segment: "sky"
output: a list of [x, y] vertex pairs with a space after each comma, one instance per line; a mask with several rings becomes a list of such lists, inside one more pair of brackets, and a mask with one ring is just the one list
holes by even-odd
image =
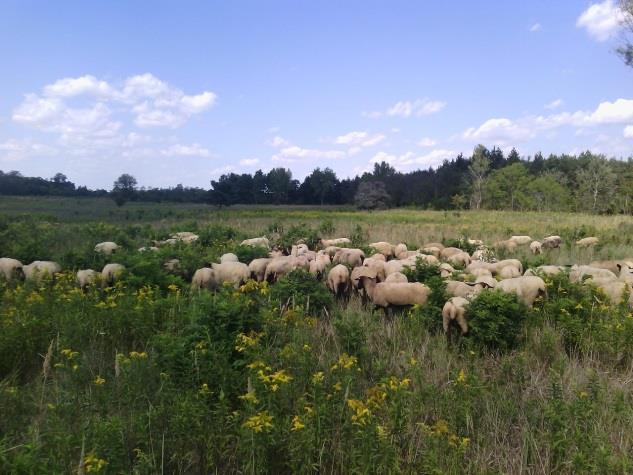
[[462, 152], [468, 157], [478, 143], [508, 151], [514, 146], [524, 158], [541, 153], [579, 153], [587, 149], [620, 159], [633, 155], [633, 69], [625, 66], [615, 51], [624, 38], [623, 15], [616, 1], [552, 0], [509, 1], [495, 0], [445, 2], [348, 0], [344, 1], [273, 0], [231, 1], [61, 1], [1, 0], [0, 11], [0, 171], [19, 170], [23, 175], [49, 178], [60, 171], [78, 185], [109, 189], [120, 173], [134, 174], [141, 186], [197, 186], [209, 189], [210, 181], [227, 172], [246, 173], [278, 167], [290, 168], [299, 180], [316, 167], [331, 167], [341, 179], [361, 173], [384, 159], [401, 172], [434, 167]]

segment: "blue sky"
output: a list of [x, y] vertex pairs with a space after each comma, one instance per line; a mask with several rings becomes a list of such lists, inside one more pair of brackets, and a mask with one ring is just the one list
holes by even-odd
[[271, 1], [191, 2], [157, 1], [57, 2], [5, 0], [0, 4], [0, 55], [3, 65], [0, 81], [0, 170], [19, 170], [26, 175], [50, 177], [60, 170], [77, 184], [108, 188], [120, 173], [129, 172], [144, 186], [172, 186], [180, 183], [208, 188], [209, 181], [230, 170], [238, 173], [287, 166], [300, 179], [317, 166], [331, 166], [340, 177], [352, 176], [384, 159], [403, 171], [437, 165], [461, 152], [469, 154], [477, 143], [509, 150], [514, 145], [522, 156], [591, 150], [619, 158], [630, 157], [633, 143], [633, 70], [624, 65], [614, 51], [622, 39], [621, 14], [615, 1], [480, 1], [432, 2], [410, 1]]

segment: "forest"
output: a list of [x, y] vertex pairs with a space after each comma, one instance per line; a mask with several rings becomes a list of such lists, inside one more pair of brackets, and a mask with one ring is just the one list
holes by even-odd
[[211, 182], [208, 190], [180, 185], [170, 188], [139, 187], [134, 177], [124, 173], [114, 184], [112, 190], [90, 190], [84, 186], [77, 186], [60, 172], [50, 179], [24, 177], [18, 171], [0, 172], [0, 195], [15, 195], [94, 196], [111, 196], [121, 207], [126, 201], [202, 203], [223, 207], [236, 204], [355, 205], [362, 209], [382, 209], [392, 207], [414, 207], [428, 209], [491, 209], [525, 211], [571, 211], [607, 214], [631, 214], [633, 195], [633, 160], [620, 160], [586, 151], [578, 155], [550, 154], [546, 159], [541, 153], [522, 158], [514, 148], [507, 156], [497, 147], [488, 148], [478, 144], [469, 158], [462, 155], [446, 160], [438, 167], [406, 172], [399, 172], [387, 162], [375, 163], [372, 171], [353, 178], [339, 178], [331, 168], [316, 168], [301, 181], [294, 178], [291, 169], [274, 168], [267, 172], [259, 170], [252, 174], [228, 173]]

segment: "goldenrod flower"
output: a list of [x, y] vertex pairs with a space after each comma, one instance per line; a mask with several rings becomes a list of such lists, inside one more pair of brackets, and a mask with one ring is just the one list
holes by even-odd
[[253, 416], [249, 418], [244, 422], [243, 427], [247, 428], [256, 433], [266, 432], [273, 428], [273, 417], [269, 415], [268, 411], [262, 411]]
[[456, 381], [459, 383], [463, 383], [467, 380], [466, 379], [465, 373], [463, 369], [462, 370], [461, 368]]
[[106, 380], [100, 376], [98, 375], [94, 381], [94, 384], [98, 386], [100, 386], [106, 383]]
[[356, 365], [358, 360], [355, 356], [351, 356], [345, 353], [339, 357], [339, 358], [337, 363], [332, 366], [331, 370], [344, 369], [350, 369]]
[[147, 359], [148, 357], [147, 353], [145, 352], [139, 352], [133, 351], [129, 353], [130, 359]]
[[313, 384], [318, 385], [316, 384], [321, 384], [324, 380], [325, 377], [323, 372], [321, 371], [314, 373], [311, 380]]
[[297, 431], [301, 430], [305, 428], [305, 424], [302, 422], [300, 416], [296, 415], [293, 417], [291, 431]]
[[106, 460], [99, 458], [91, 451], [84, 459], [84, 465], [86, 472], [91, 473], [96, 473], [100, 471], [108, 464]]
[[249, 391], [243, 395], [239, 396], [239, 400], [240, 399], [252, 404], [257, 404], [259, 401], [256, 396], [256, 394], [255, 390], [250, 390], [252, 391]]
[[371, 412], [367, 406], [363, 401], [355, 399], [347, 399], [348, 406], [355, 412], [352, 416], [352, 420], [353, 424], [360, 425], [364, 425], [368, 423], [371, 416]]
[[205, 395], [209, 394], [210, 392], [209, 388], [207, 383], [203, 383], [199, 391], [200, 394]]

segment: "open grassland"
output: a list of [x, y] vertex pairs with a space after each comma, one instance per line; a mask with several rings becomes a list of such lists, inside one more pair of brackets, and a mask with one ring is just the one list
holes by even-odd
[[[353, 297], [349, 301], [333, 299], [322, 284], [299, 274], [272, 285], [250, 283], [239, 289], [223, 288], [216, 293], [188, 291], [192, 271], [231, 250], [245, 259], [255, 256], [237, 245], [243, 238], [269, 234], [285, 245], [298, 238], [349, 236], [360, 246], [376, 240], [416, 244], [465, 236], [490, 242], [519, 233], [537, 238], [556, 233], [566, 239], [563, 248], [541, 256], [518, 252], [525, 265], [585, 262], [598, 258], [633, 256], [632, 218], [562, 214], [396, 210], [367, 213], [343, 209], [275, 208], [212, 209], [205, 206], [133, 204], [119, 209], [106, 200], [18, 199], [0, 197], [0, 254], [23, 260], [55, 259], [65, 270], [54, 282], [0, 283], [0, 473], [534, 473], [629, 473], [633, 472], [633, 317], [626, 305], [612, 305], [594, 289], [569, 282], [566, 276], [548, 280], [548, 297], [529, 310], [507, 296], [491, 293], [476, 307], [496, 325], [506, 316], [516, 324], [511, 335], [489, 324], [483, 336], [473, 315], [473, 336], [450, 344], [442, 333], [438, 299], [388, 318]], [[88, 266], [99, 270], [108, 260], [124, 263], [129, 273], [115, 287], [78, 290], [71, 271]], [[201, 236], [198, 244], [162, 248], [158, 253], [140, 253], [135, 250], [175, 231], [193, 231]], [[124, 249], [110, 258], [93, 253], [94, 244], [106, 240], [117, 241]], [[569, 243], [588, 234], [602, 239], [599, 248], [581, 251]], [[181, 272], [168, 275], [161, 264], [174, 256], [182, 261]]]

